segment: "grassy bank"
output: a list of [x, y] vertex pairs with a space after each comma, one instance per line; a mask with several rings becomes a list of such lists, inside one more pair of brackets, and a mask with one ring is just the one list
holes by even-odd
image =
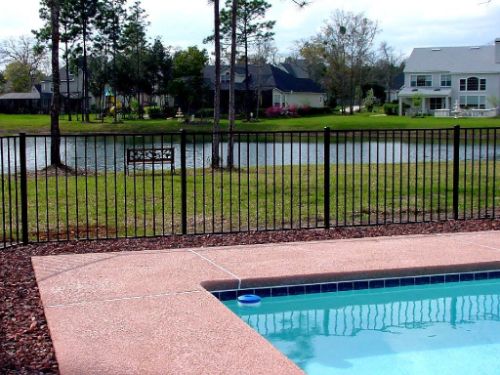
[[[42, 172], [28, 178], [28, 201], [30, 237], [33, 241], [39, 232], [41, 239], [88, 238], [123, 236], [149, 236], [181, 232], [181, 175], [142, 173], [139, 169], [134, 173], [103, 174], [83, 176], [73, 176], [61, 173], [49, 175]], [[322, 166], [286, 166], [282, 167], [253, 168], [236, 171], [190, 170], [187, 177], [187, 221], [189, 233], [240, 231], [262, 229], [321, 227], [324, 223], [324, 171]], [[331, 218], [332, 226], [417, 221], [451, 218], [452, 208], [452, 165], [443, 163], [418, 163], [420, 164], [364, 165], [332, 166], [330, 186]], [[461, 164], [460, 189], [460, 212], [467, 217], [478, 214], [491, 216], [491, 207], [500, 207], [500, 184], [493, 184], [493, 164], [467, 162]], [[13, 217], [15, 231], [15, 187], [11, 180], [11, 201], [0, 207], [0, 221], [10, 223], [9, 217]], [[9, 181], [3, 180], [2, 191], [8, 192]], [[500, 180], [500, 172], [497, 167], [495, 181]]]
[[[463, 119], [427, 117], [423, 118], [413, 118], [393, 116], [377, 116], [364, 113], [351, 116], [343, 116], [335, 115], [282, 119], [263, 119], [257, 122], [250, 123], [237, 121], [237, 130], [244, 131], [277, 131], [300, 130], [321, 130], [326, 126], [335, 129], [397, 129], [420, 128], [447, 128], [458, 124], [464, 127], [500, 127], [500, 118], [471, 118]], [[69, 122], [63, 115], [60, 124], [62, 133], [92, 133], [96, 132], [127, 133], [148, 133], [177, 131], [182, 128], [191, 131], [211, 131], [210, 125], [192, 125], [180, 123], [176, 120], [127, 120], [123, 123], [113, 124], [108, 117], [104, 122], [96, 121], [86, 124], [76, 121]], [[50, 118], [46, 115], [10, 115], [0, 114], [0, 135], [10, 135], [22, 132], [37, 134], [50, 133]], [[222, 128], [227, 130], [227, 122], [223, 121]]]

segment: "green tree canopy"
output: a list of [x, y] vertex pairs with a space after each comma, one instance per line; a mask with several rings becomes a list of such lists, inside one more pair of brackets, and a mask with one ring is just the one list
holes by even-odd
[[4, 75], [4, 73], [0, 71], [0, 93], [3, 93], [5, 91], [5, 87], [6, 81]]
[[153, 94], [164, 97], [168, 94], [168, 90], [172, 77], [172, 66], [173, 62], [170, 54], [170, 50], [164, 46], [160, 38], [156, 38], [153, 43], [147, 57], [146, 64], [147, 75], [152, 87]]
[[145, 11], [142, 7], [140, 1], [136, 0], [130, 8], [122, 32], [122, 37], [121, 41], [123, 49], [123, 53], [129, 61], [129, 67], [133, 72], [132, 80], [134, 92], [137, 96], [137, 100], [139, 103], [139, 116], [142, 112], [141, 93], [152, 94], [152, 86], [148, 78], [145, 66], [147, 59], [149, 44], [146, 35], [146, 31], [149, 24]]
[[203, 69], [208, 61], [208, 55], [205, 49], [201, 50], [195, 46], [174, 53], [172, 71], [173, 75], [173, 79], [170, 85], [171, 92], [176, 96], [178, 104], [182, 109], [188, 113], [197, 108], [200, 108], [203, 103], [205, 87], [203, 76]]
[[355, 13], [338, 10], [332, 14], [330, 19], [326, 20], [320, 32], [309, 40], [302, 42], [300, 53], [314, 70], [318, 70], [318, 65], [324, 66], [323, 84], [328, 90], [331, 96], [339, 100], [343, 108], [348, 101], [351, 108], [351, 114], [355, 96], [355, 88], [366, 83], [367, 78], [364, 74], [364, 68], [372, 59], [373, 40], [378, 31], [377, 23], [365, 17], [363, 13], [355, 14]]
[[31, 71], [30, 66], [26, 64], [19, 61], [13, 61], [6, 66], [4, 73], [4, 78], [6, 82], [6, 90], [13, 92], [27, 92], [31, 91], [32, 85], [39, 82], [43, 78], [43, 74], [40, 72], [35, 72], [35, 77], [31, 77]]
[[[246, 78], [245, 83], [246, 87], [245, 98], [245, 103], [247, 118], [249, 120], [251, 98], [250, 95], [249, 54], [251, 49], [260, 44], [273, 39], [274, 33], [272, 30], [276, 21], [265, 20], [266, 12], [272, 5], [265, 0], [238, 0], [237, 4], [236, 19], [236, 45], [243, 50], [242, 56], [245, 67]], [[232, 12], [233, 0], [226, 0], [225, 8], [221, 10], [220, 16], [221, 26], [221, 34], [224, 46], [230, 46], [232, 35]], [[213, 41], [214, 37], [213, 34], [204, 41]]]

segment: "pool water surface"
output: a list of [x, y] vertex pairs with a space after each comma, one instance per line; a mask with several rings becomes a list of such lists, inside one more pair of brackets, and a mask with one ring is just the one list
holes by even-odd
[[500, 374], [500, 279], [490, 280], [363, 290], [354, 291], [265, 298], [259, 307], [242, 307], [234, 300], [224, 302], [226, 306], [276, 347], [309, 375], [338, 374], [485, 374], [490, 375]]

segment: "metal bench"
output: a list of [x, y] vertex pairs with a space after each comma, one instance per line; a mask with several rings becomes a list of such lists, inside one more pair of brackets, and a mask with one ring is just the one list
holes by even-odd
[[[175, 172], [175, 148], [137, 148], [133, 149], [126, 149], [126, 155], [127, 173], [129, 169], [129, 165], [143, 165], [164, 164], [162, 163], [170, 164], [170, 170], [173, 175]], [[158, 171], [153, 168], [153, 173]]]

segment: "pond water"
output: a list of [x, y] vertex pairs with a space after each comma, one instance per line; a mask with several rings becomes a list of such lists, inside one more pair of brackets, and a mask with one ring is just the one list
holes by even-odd
[[[333, 136], [331, 145], [330, 158], [332, 164], [375, 163], [389, 163], [435, 161], [451, 161], [453, 157], [453, 147], [452, 140], [429, 140], [417, 142], [407, 139], [372, 140], [346, 139], [337, 144]], [[128, 149], [157, 148], [173, 147], [175, 155], [174, 167], [180, 169], [180, 143], [171, 139], [167, 141], [159, 137], [106, 137], [98, 136], [96, 137], [63, 137], [61, 144], [61, 155], [64, 163], [69, 166], [92, 171], [122, 171], [127, 168], [126, 153]], [[321, 139], [316, 142], [281, 141], [274, 143], [260, 141], [252, 142], [234, 142], [234, 155], [235, 165], [239, 167], [260, 167], [276, 165], [312, 165], [324, 163], [324, 145]], [[50, 137], [38, 137], [36, 138], [27, 138], [27, 171], [40, 170], [50, 163]], [[500, 159], [500, 141], [495, 146], [492, 142], [470, 143], [462, 143], [460, 149], [460, 160], [487, 160]], [[209, 168], [211, 159], [211, 141], [186, 144], [186, 164], [188, 168]], [[19, 165], [18, 141], [4, 139], [1, 143], [0, 157], [5, 174], [9, 166], [13, 169], [15, 164]], [[225, 162], [227, 155], [227, 142], [221, 142], [220, 153]], [[135, 167], [149, 169], [153, 166], [139, 163]], [[154, 169], [161, 170], [161, 164], [155, 164]], [[168, 170], [171, 166], [166, 164], [162, 167]]]

